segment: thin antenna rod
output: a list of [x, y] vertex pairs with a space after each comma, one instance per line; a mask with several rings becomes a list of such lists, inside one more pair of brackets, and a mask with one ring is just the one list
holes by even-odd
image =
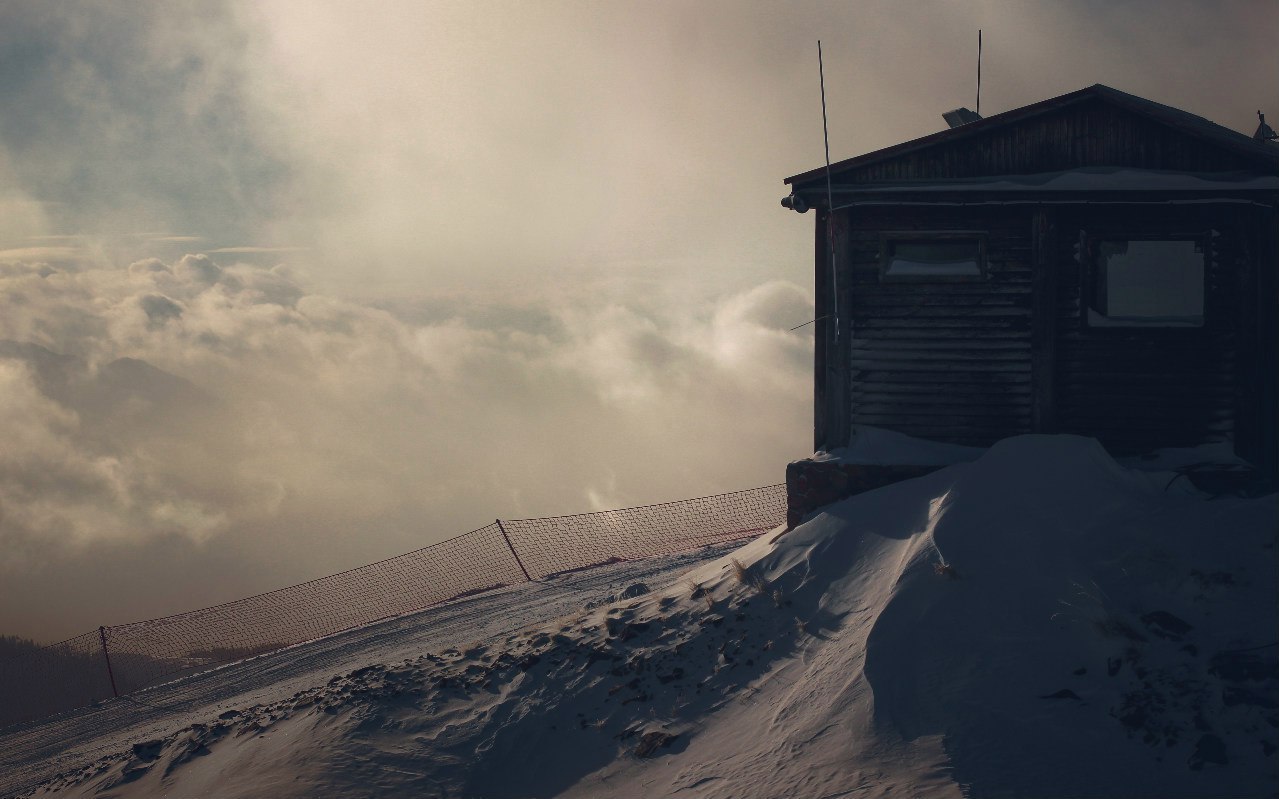
[[828, 210], [833, 209], [831, 186], [830, 163], [828, 123], [826, 99], [824, 87], [824, 67], [820, 40], [818, 40], [819, 70], [819, 79], [821, 91], [821, 98], [823, 121], [823, 129], [826, 167], [826, 178], [828, 198]]
[[828, 249], [830, 256], [831, 277], [832, 283], [832, 311], [830, 315], [834, 321], [835, 328], [834, 339], [838, 343], [840, 330], [838, 310], [838, 284], [835, 266], [833, 208], [827, 110], [824, 83], [824, 67], [820, 40], [818, 40], [819, 70], [819, 78], [821, 93], [826, 170], [826, 183], [828, 204], [827, 209], [827, 226]]
[[979, 28], [978, 47], [977, 74], [977, 89], [976, 112], [980, 117], [981, 89], [981, 73], [982, 51], [982, 30]]

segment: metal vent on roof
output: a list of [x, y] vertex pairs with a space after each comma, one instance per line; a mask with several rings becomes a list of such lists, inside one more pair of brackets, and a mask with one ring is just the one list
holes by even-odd
[[1259, 124], [1257, 129], [1253, 135], [1253, 139], [1259, 141], [1269, 141], [1273, 142], [1279, 140], [1279, 134], [1265, 122], [1264, 114], [1258, 110], [1257, 113], [1259, 120]]
[[982, 117], [975, 112], [963, 107], [957, 109], [943, 113], [943, 117], [951, 129], [980, 120]]

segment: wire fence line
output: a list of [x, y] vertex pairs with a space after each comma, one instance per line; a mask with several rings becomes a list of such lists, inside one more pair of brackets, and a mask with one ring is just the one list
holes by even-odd
[[735, 492], [626, 509], [536, 519], [502, 520], [427, 547], [315, 580], [210, 607], [145, 621], [109, 626], [47, 646], [25, 650], [0, 658], [0, 727], [87, 705], [215, 666], [494, 589], [622, 561], [686, 551], [704, 546], [751, 538], [784, 523], [787, 514], [784, 483]]

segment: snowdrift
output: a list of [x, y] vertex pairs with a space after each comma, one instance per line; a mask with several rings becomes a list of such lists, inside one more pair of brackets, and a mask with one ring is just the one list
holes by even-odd
[[1125, 470], [1089, 438], [1026, 436], [1000, 443], [978, 459], [834, 504], [789, 533], [771, 533], [655, 592], [639, 584], [609, 602], [501, 640], [363, 668], [270, 705], [210, 711], [208, 722], [63, 774], [36, 795], [385, 796], [514, 797], [1152, 796], [1269, 795], [1275, 789], [1279, 724], [1279, 668], [1276, 664], [1276, 499], [1209, 498], [1167, 475]]

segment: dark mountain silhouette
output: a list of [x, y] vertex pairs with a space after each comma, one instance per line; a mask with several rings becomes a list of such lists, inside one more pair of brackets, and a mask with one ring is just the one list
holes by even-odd
[[77, 356], [61, 354], [32, 342], [0, 340], [0, 357], [20, 361], [30, 367], [41, 393], [76, 413], [89, 424], [103, 423], [139, 427], [143, 432], [211, 412], [218, 404], [214, 395], [186, 379], [163, 370], [143, 360], [127, 357], [113, 360], [94, 370], [86, 360]]

